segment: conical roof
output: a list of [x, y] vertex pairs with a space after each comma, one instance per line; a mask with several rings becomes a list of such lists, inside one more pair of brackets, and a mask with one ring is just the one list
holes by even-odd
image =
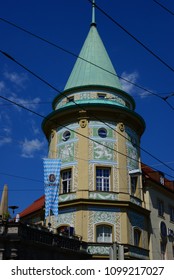
[[107, 86], [116, 88], [121, 90], [121, 85], [104, 45], [100, 37], [95, 24], [92, 24], [86, 39], [84, 43], [78, 58], [77, 59], [73, 69], [68, 80], [64, 90], [67, 90], [72, 88], [77, 87], [92, 85]]

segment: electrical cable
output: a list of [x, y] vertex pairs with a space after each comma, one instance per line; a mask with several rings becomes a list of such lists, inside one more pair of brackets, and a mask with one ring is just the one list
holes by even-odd
[[172, 15], [174, 15], [174, 12], [173, 12], [167, 8], [167, 7], [163, 5], [159, 2], [155, 0], [152, 1], [154, 2], [164, 9], [165, 10]]
[[[68, 129], [68, 130], [77, 134], [85, 138], [106, 148], [111, 150], [132, 160], [138, 163], [143, 163], [138, 160], [131, 157], [106, 145], [96, 140], [82, 134], [68, 127], [57, 122], [55, 123], [61, 127]], [[0, 95], [0, 99], [1, 98], [19, 107], [44, 119], [45, 119], [45, 116], [42, 115], [26, 107], [11, 100], [7, 98]], [[165, 173], [167, 176], [172, 177], [174, 176], [169, 175], [166, 173]], [[47, 120], [49, 121], [53, 123], [55, 122], [52, 120]], [[170, 169], [173, 171], [174, 171], [174, 169], [167, 167]], [[150, 166], [148, 165], [146, 166], [149, 166], [151, 168]], [[154, 168], [152, 168], [152, 169], [156, 169]]]
[[[11, 60], [16, 63], [21, 67], [23, 68], [31, 74], [37, 78], [48, 86], [50, 87], [61, 94], [65, 95], [62, 92], [53, 86], [48, 82], [36, 74], [25, 66], [23, 65], [19, 62], [15, 60], [12, 56], [1, 50], [0, 49], [0, 53], [1, 53]], [[160, 160], [159, 160], [150, 153], [138, 146], [141, 149], [149, 155], [153, 157], [153, 158], [157, 160], [171, 170], [174, 171], [174, 169], [164, 163]], [[12, 101], [2, 96], [1, 97], [1, 98], [7, 101], [7, 100], [13, 103]], [[29, 111], [34, 112], [34, 111], [28, 108], [26, 109]], [[19, 106], [19, 104], [15, 102], [14, 103], [15, 105]], [[27, 108], [24, 106], [20, 105], [21, 108]], [[45, 117], [39, 114], [40, 117], [45, 118]], [[79, 104], [75, 103], [75, 104], [79, 106]], [[98, 141], [96, 142], [101, 145]], [[71, 131], [71, 130], [69, 127], [68, 129]], [[82, 109], [82, 106], [79, 107]], [[59, 125], [63, 127], [61, 124]], [[126, 138], [125, 136], [122, 137]], [[88, 138], [91, 140], [93, 139]], [[68, 128], [65, 126], [64, 126], [64, 127]], [[116, 131], [117, 133], [119, 132], [117, 131]], [[112, 126], [111, 128], [113, 129]], [[117, 152], [119, 153], [118, 150]], [[36, 114], [38, 114], [37, 112]], [[105, 147], [107, 147], [106, 145]], [[66, 97], [67, 99], [67, 96]], [[128, 138], [127, 139], [128, 141]]]
[[62, 51], [82, 60], [85, 62], [90, 64], [112, 75], [117, 77], [122, 80], [144, 91], [150, 94], [160, 98], [163, 99], [160, 95], [155, 93], [152, 91], [147, 89], [142, 86], [135, 83], [123, 77], [111, 72], [104, 68], [99, 66], [94, 63], [91, 62], [64, 48], [44, 38], [29, 31], [5, 19], [0, 17], [0, 20], [22, 31], [44, 42], [52, 46], [57, 48]]
[[[160, 57], [156, 54], [148, 47], [138, 39], [125, 28], [114, 19], [107, 13], [96, 4], [95, 3], [95, 7], [103, 14], [115, 24], [120, 28], [128, 35], [133, 39], [147, 51], [165, 66], [170, 70], [173, 72], [174, 72], [174, 68], [172, 67], [168, 64]], [[92, 5], [92, 1], [90, 0], [87, 1], [90, 2]]]

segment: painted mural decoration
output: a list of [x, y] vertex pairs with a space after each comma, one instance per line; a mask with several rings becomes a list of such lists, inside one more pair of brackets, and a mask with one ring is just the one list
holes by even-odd
[[[93, 160], [102, 161], [109, 161], [113, 162], [114, 160], [114, 150], [115, 146], [116, 138], [114, 138], [114, 129], [115, 127], [111, 124], [109, 122], [108, 126], [104, 125], [99, 122], [93, 122], [90, 124], [92, 131], [92, 138], [94, 139], [93, 146]], [[113, 130], [112, 128], [113, 126]]]
[[61, 158], [62, 162], [70, 162], [74, 160], [74, 143], [70, 143], [68, 144], [69, 143], [59, 146], [59, 157]]
[[88, 242], [94, 242], [94, 238], [95, 234], [94, 233], [95, 229], [95, 225], [100, 224], [108, 224], [114, 227], [114, 240], [117, 240], [115, 241], [120, 242], [120, 232], [121, 228], [120, 223], [120, 208], [108, 209], [104, 209], [106, 210], [101, 209], [101, 212], [98, 208], [96, 212], [96, 210], [95, 208], [91, 208], [90, 211], [89, 219], [88, 236]]
[[113, 160], [113, 153], [112, 149], [114, 149], [113, 144], [114, 143], [110, 143], [103, 141], [102, 140], [101, 144], [97, 143], [94, 143], [94, 159], [99, 160]]
[[58, 217], [57, 222], [57, 226], [66, 225], [64, 224], [74, 227], [75, 223], [76, 210], [75, 208], [71, 208], [66, 212], [60, 211], [60, 215]]
[[77, 143], [77, 139], [75, 136], [75, 132], [71, 131], [74, 130], [78, 127], [77, 126], [76, 124], [72, 124], [70, 127], [70, 130], [68, 130], [68, 126], [67, 125], [66, 129], [62, 129], [58, 131], [58, 157], [62, 160], [62, 164], [63, 163], [73, 162], [74, 160], [75, 146], [76, 141]]
[[126, 127], [125, 131], [127, 140], [126, 142], [127, 150], [127, 162], [128, 168], [129, 170], [138, 169], [139, 165], [139, 156], [138, 141], [138, 137], [136, 133], [131, 129], [127, 127]]

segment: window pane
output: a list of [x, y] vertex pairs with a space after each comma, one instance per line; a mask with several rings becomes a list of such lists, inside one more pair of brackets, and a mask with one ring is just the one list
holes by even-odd
[[135, 176], [131, 176], [131, 193], [133, 196], [136, 192], [137, 184], [137, 177]]
[[109, 191], [110, 187], [110, 169], [108, 168], [97, 168], [96, 171], [96, 190], [101, 191]]
[[66, 170], [68, 171], [62, 171], [61, 175], [62, 181], [62, 191], [63, 193], [67, 193], [71, 191], [71, 170]]
[[97, 238], [97, 242], [112, 242], [112, 227], [108, 226], [101, 225], [103, 226], [98, 226], [97, 229], [97, 235], [96, 233]]
[[158, 215], [163, 217], [164, 213], [164, 205], [163, 201], [159, 200], [158, 203]]
[[134, 229], [134, 244], [135, 246], [139, 246], [140, 244], [141, 231], [138, 229]]

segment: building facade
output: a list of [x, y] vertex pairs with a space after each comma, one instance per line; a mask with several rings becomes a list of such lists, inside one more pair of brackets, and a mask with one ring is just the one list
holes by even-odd
[[95, 12], [93, 8], [93, 21], [86, 39], [63, 92], [54, 98], [53, 105], [53, 111], [44, 121], [42, 126], [49, 143], [48, 158], [61, 158], [61, 174], [59, 200], [59, 215], [57, 221], [51, 220], [55, 227], [60, 228], [70, 226], [74, 228], [76, 234], [82, 236], [83, 240], [88, 242], [90, 250], [94, 257], [108, 258], [109, 254], [110, 243], [115, 243], [130, 245], [130, 252], [129, 257], [144, 259], [148, 258], [148, 222], [149, 212], [144, 206], [142, 191], [140, 156], [140, 139], [145, 127], [144, 120], [135, 111], [135, 103], [132, 97], [123, 90], [114, 68], [98, 32], [94, 18]]
[[[115, 244], [124, 245], [124, 259], [149, 259], [174, 258], [172, 254], [172, 241], [162, 233], [161, 228], [173, 229], [173, 221], [169, 220], [169, 215], [166, 209], [166, 220], [157, 214], [157, 205], [155, 201], [157, 196], [161, 202], [161, 194], [166, 205], [170, 205], [173, 216], [173, 199], [174, 191], [166, 187], [162, 189], [151, 175], [151, 170], [141, 164], [140, 150], [140, 141], [145, 128], [145, 123], [141, 116], [135, 112], [135, 103], [132, 97], [123, 90], [111, 61], [98, 32], [95, 20], [95, 10], [93, 5], [93, 12], [92, 21], [89, 32], [67, 82], [63, 92], [56, 96], [53, 102], [53, 111], [44, 119], [42, 127], [49, 144], [48, 157], [61, 159], [60, 183], [59, 188], [59, 214], [57, 219], [52, 215], [50, 220], [52, 228], [59, 233], [71, 228], [75, 235], [79, 236], [88, 244], [88, 248], [94, 259], [109, 259], [111, 247]], [[44, 204], [44, 196], [21, 213], [21, 218], [30, 222], [39, 223], [43, 222]], [[166, 252], [161, 255], [157, 251], [157, 245], [160, 252]], [[154, 230], [158, 228], [158, 235]]]
[[165, 178], [163, 173], [155, 171], [147, 166], [143, 168], [144, 178], [144, 191], [145, 197], [146, 207], [150, 212], [149, 235], [149, 241], [150, 259], [170, 259], [168, 260], [174, 259], [174, 182], [170, 181]]

